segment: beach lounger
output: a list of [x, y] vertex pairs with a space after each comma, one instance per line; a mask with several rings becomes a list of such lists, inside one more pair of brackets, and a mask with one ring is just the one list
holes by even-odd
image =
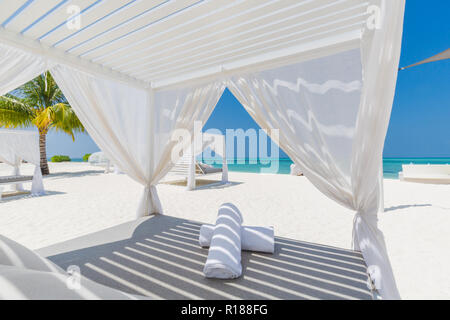
[[450, 165], [446, 164], [439, 165], [439, 164], [432, 165], [430, 164], [402, 164], [402, 170], [399, 174], [399, 180], [403, 181], [434, 184], [450, 184]]
[[[209, 174], [220, 173], [222, 172], [222, 168], [217, 168], [198, 161], [195, 164], [195, 174], [198, 176], [204, 176]], [[171, 174], [185, 177], [187, 180], [187, 177], [189, 169], [189, 165], [187, 157], [186, 157], [184, 158], [183, 158], [174, 166], [170, 172]]]
[[222, 168], [217, 168], [206, 164], [201, 162], [197, 162], [196, 165], [196, 173], [201, 173], [199, 174], [206, 175], [211, 174], [218, 173], [222, 172]]
[[33, 176], [18, 175], [15, 175], [11, 176], [4, 176], [0, 177], [0, 202], [2, 198], [2, 186], [5, 185], [11, 185], [20, 184], [24, 182], [30, 182], [33, 180]]

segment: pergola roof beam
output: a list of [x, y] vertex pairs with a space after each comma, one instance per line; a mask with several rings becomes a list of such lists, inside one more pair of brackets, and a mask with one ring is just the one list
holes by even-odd
[[[140, 53], [148, 50], [149, 46], [157, 46], [162, 43], [175, 42], [178, 40], [184, 42], [185, 37], [192, 32], [187, 32], [189, 25], [197, 22], [202, 19], [193, 19], [186, 22], [186, 24], [173, 26], [170, 28], [165, 29], [160, 32], [153, 32], [139, 41], [131, 43], [118, 49], [109, 51], [104, 54], [94, 57], [92, 61], [103, 63], [126, 59]], [[248, 10], [240, 6], [243, 3], [233, 3], [225, 7], [218, 8], [215, 13], [228, 9], [233, 11], [226, 11], [225, 19], [214, 19], [214, 22], [210, 23], [203, 23], [201, 20], [199, 29], [194, 29], [194, 32], [203, 29], [211, 32], [211, 28], [215, 25], [220, 25], [220, 27], [225, 27], [222, 22], [231, 19], [235, 19], [250, 12], [255, 11], [261, 8], [265, 8], [272, 3], [268, 2], [264, 2], [260, 0], [250, 0], [245, 3], [246, 5], [254, 3], [255, 5]], [[206, 17], [210, 18], [210, 13]]]
[[[140, 64], [146, 62], [139, 59], [154, 60], [156, 56], [168, 57], [174, 54], [179, 54], [183, 48], [192, 49], [202, 47], [206, 44], [210, 44], [223, 42], [227, 39], [231, 39], [236, 34], [241, 35], [249, 32], [253, 30], [258, 30], [266, 28], [270, 26], [295, 24], [300, 25], [302, 21], [319, 15], [328, 13], [337, 15], [350, 4], [359, 5], [361, 6], [361, 2], [357, 0], [342, 0], [323, 6], [311, 5], [311, 2], [306, 2], [298, 3], [275, 10], [271, 9], [267, 3], [257, 6], [253, 6], [248, 10], [225, 16], [223, 19], [215, 20], [209, 24], [203, 24], [196, 28], [185, 29], [189, 26], [183, 26], [183, 31], [175, 34], [169, 30], [149, 36], [143, 43], [134, 43], [120, 51], [128, 50], [122, 54], [118, 52], [111, 52], [92, 60], [110, 66], [114, 64], [116, 69], [122, 69], [123, 65]], [[129, 50], [132, 46], [134, 50]]]
[[[310, 47], [311, 43], [325, 43], [327, 48], [341, 42], [343, 37], [361, 38], [361, 31], [368, 14], [367, 9], [372, 0], [161, 0], [154, 1], [140, 0], [111, 1], [106, 0], [18, 0], [13, 3], [0, 2], [0, 23], [6, 22], [6, 28], [0, 31], [0, 39], [4, 39], [6, 43], [44, 56], [51, 60], [139, 87], [148, 87], [152, 82], [165, 83], [193, 74], [208, 74], [237, 61], [245, 61], [251, 65], [255, 65], [254, 59], [263, 57], [270, 62], [272, 53], [280, 54]], [[67, 9], [74, 4], [80, 9], [81, 28], [76, 30], [64, 26], [68, 19], [73, 19]], [[317, 46], [316, 51], [322, 50]]]
[[[132, 0], [128, 2], [117, 8], [116, 4], [110, 3], [110, 6], [105, 6], [105, 5], [100, 8], [102, 11], [91, 12], [91, 15], [85, 15], [83, 18], [83, 26], [78, 30], [68, 35], [64, 36], [60, 39], [55, 42], [52, 46], [56, 47], [60, 46], [63, 42], [67, 41], [72, 38], [83, 32], [87, 31], [94, 26], [107, 20], [112, 18], [116, 15], [121, 13], [128, 8], [134, 5], [134, 6], [138, 3], [137, 0]], [[102, 17], [98, 18], [98, 16], [99, 15]]]
[[192, 84], [198, 81], [212, 80], [218, 77], [224, 77], [239, 73], [269, 68], [286, 65], [310, 59], [318, 58], [347, 50], [358, 48], [360, 39], [360, 31], [349, 32], [325, 39], [321, 39], [278, 50], [251, 56], [252, 57], [246, 57], [219, 65], [211, 66], [191, 72], [181, 72], [175, 76], [153, 81], [152, 88], [157, 89], [162, 89], [173, 86]]
[[16, 1], [12, 3], [10, 8], [12, 9], [16, 8], [17, 5], [20, 5], [19, 6], [6, 20], [2, 22], [1, 26], [4, 27], [5, 27], [17, 16], [35, 0], [29, 0], [25, 1], [21, 0], [23, 1]]
[[310, 41], [315, 37], [326, 35], [333, 36], [340, 33], [353, 30], [360, 31], [362, 26], [359, 16], [355, 17], [338, 22], [334, 22], [330, 24], [303, 30], [298, 32], [285, 35], [276, 34], [277, 37], [268, 38], [260, 37], [260, 41], [255, 41], [247, 45], [241, 45], [244, 43], [231, 43], [228, 47], [226, 51], [222, 50], [213, 50], [205, 52], [198, 56], [189, 59], [185, 59], [179, 63], [171, 63], [167, 66], [158, 67], [149, 69], [142, 69], [139, 71], [131, 74], [136, 77], [140, 77], [146, 75], [143, 79], [159, 79], [162, 74], [170, 75], [173, 72], [180, 72], [187, 69], [197, 68], [209, 64], [219, 64], [223, 63], [224, 59], [231, 60], [242, 55], [251, 55], [257, 53], [266, 52], [275, 48], [277, 49], [284, 46], [293, 45], [307, 39]]
[[[249, 46], [254, 43], [260, 43], [260, 39], [270, 36], [272, 37], [279, 36], [287, 36], [298, 33], [298, 29], [302, 33], [314, 27], [320, 27], [325, 23], [321, 20], [327, 19], [328, 15], [324, 17], [320, 16], [306, 21], [301, 21], [296, 15], [292, 19], [302, 22], [296, 24], [288, 23], [282, 23], [287, 20], [264, 24], [255, 28], [247, 28], [243, 33], [233, 33], [227, 37], [222, 37], [213, 35], [211, 41], [203, 41], [194, 45], [188, 45], [184, 51], [179, 47], [172, 50], [159, 50], [157, 55], [149, 55], [144, 59], [136, 59], [132, 62], [127, 63], [128, 67], [116, 67], [113, 69], [128, 73], [132, 73], [138, 71], [149, 70], [155, 67], [162, 68], [167, 65], [176, 64], [176, 63], [194, 59], [207, 53], [208, 57], [215, 52], [222, 52], [224, 48], [232, 46], [234, 47], [242, 45]], [[337, 21], [343, 21], [346, 19], [353, 19], [355, 23], [359, 19], [363, 19], [365, 12], [361, 6], [357, 6], [351, 10], [344, 10], [340, 12], [334, 12], [329, 14], [336, 17]], [[281, 28], [276, 27], [281, 24]]]
[[0, 43], [2, 43], [21, 50], [35, 54], [47, 59], [51, 62], [59, 63], [70, 66], [79, 70], [113, 80], [122, 82], [128, 85], [140, 88], [148, 88], [150, 83], [137, 79], [129, 75], [121, 73], [94, 63], [76, 57], [54, 48], [47, 47], [37, 41], [31, 40], [21, 35], [9, 31], [3, 28], [0, 28]]
[[[10, 29], [14, 31], [20, 31], [21, 35], [26, 35], [30, 37], [35, 37], [37, 38], [44, 33], [36, 31], [39, 29], [39, 26], [43, 26], [43, 22], [52, 26], [51, 22], [54, 16], [66, 11], [67, 6], [73, 1], [71, 0], [52, 0], [37, 4], [38, 9], [34, 9], [34, 6], [27, 8], [23, 14], [26, 15], [26, 19], [22, 19], [14, 21]], [[48, 29], [48, 26], [45, 27]]]
[[86, 14], [90, 11], [92, 11], [99, 6], [103, 4], [105, 4], [104, 0], [98, 0], [83, 9], [77, 14], [71, 17], [70, 16], [68, 17], [56, 26], [42, 35], [38, 38], [41, 41], [46, 40], [46, 42], [50, 42], [52, 41], [47, 39], [56, 32], [62, 30], [63, 33], [66, 33], [68, 31], [65, 29], [61, 29], [62, 27], [67, 26], [67, 23], [81, 17], [82, 16]]
[[[145, 19], [150, 20], [154, 17], [162, 16], [163, 14], [162, 9], [167, 8], [169, 0], [160, 0], [157, 4], [141, 1], [133, 5], [131, 5], [121, 10], [119, 15], [115, 14], [104, 19], [98, 23], [91, 24], [70, 38], [68, 40], [58, 44], [60, 48], [70, 52], [76, 53], [76, 48], [81, 48], [90, 42], [102, 39], [109, 39], [113, 33], [122, 28], [127, 28], [140, 19]], [[78, 51], [82, 52], [82, 48]]]
[[[17, 23], [14, 22], [8, 27], [12, 30], [20, 31], [21, 35], [25, 33], [43, 20], [49, 16], [70, 0], [48, 0], [45, 5], [35, 2], [32, 6], [28, 7], [21, 15], [25, 15], [25, 21], [20, 21], [16, 19]], [[29, 21], [33, 21], [30, 25]]]
[[[167, 20], [177, 17], [181, 17], [189, 11], [202, 7], [201, 4], [208, 0], [181, 0], [174, 2], [168, 2], [166, 6], [172, 5], [176, 4], [178, 8], [180, 3], [184, 5], [167, 14], [167, 8], [164, 10], [159, 10], [161, 16], [156, 19], [151, 19], [150, 21], [144, 17], [140, 17], [140, 20], [128, 25], [128, 29], [124, 30], [120, 28], [114, 30], [114, 32], [110, 33], [107, 38], [99, 37], [95, 38], [93, 41], [85, 42], [90, 44], [87, 47], [77, 46], [68, 50], [70, 52], [85, 58], [92, 59], [94, 55], [105, 51], [114, 50], [115, 46], [122, 46], [123, 42], [134, 41], [139, 38], [142, 33], [147, 32], [150, 27], [157, 25]], [[156, 9], [160, 9], [163, 7], [161, 6]], [[224, 0], [216, 0], [220, 2]], [[114, 34], [115, 31], [118, 34]]]

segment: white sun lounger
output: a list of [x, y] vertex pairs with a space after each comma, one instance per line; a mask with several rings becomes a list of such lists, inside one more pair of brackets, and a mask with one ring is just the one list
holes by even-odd
[[407, 165], [403, 164], [402, 167], [402, 172], [399, 173], [399, 180], [403, 181], [436, 184], [450, 184], [450, 165], [446, 164], [441, 165], [421, 164], [411, 164]]
[[4, 185], [13, 185], [20, 184], [24, 182], [30, 182], [33, 180], [33, 176], [17, 175], [14, 175], [10, 176], [4, 176], [0, 177], [0, 202], [2, 198], [2, 190]]

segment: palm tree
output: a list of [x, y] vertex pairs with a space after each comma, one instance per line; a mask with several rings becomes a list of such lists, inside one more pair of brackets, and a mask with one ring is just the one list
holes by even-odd
[[75, 141], [74, 132], [84, 132], [84, 128], [49, 72], [46, 72], [15, 90], [10, 93], [0, 97], [0, 127], [12, 128], [36, 126], [39, 132], [40, 152], [40, 166], [43, 175], [49, 174], [46, 152], [46, 136], [50, 129], [64, 132], [71, 136], [73, 141]]

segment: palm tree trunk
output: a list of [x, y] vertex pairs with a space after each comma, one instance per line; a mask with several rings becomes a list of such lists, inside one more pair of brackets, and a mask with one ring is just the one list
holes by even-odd
[[47, 175], [49, 174], [49, 170], [46, 153], [46, 132], [44, 131], [39, 131], [39, 136], [40, 156], [40, 166], [42, 174], [43, 175]]

